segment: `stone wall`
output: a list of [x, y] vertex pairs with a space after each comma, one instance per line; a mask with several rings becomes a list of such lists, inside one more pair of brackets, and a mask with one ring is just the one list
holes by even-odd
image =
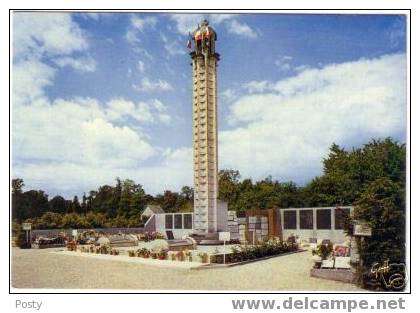
[[238, 240], [242, 243], [255, 243], [263, 241], [269, 239], [269, 222], [268, 217], [264, 216], [259, 216], [237, 217], [236, 212], [234, 211], [228, 211], [228, 230], [231, 234], [231, 240]]
[[238, 240], [240, 239], [239, 232], [239, 228], [238, 219], [235, 211], [228, 211], [228, 227], [227, 231], [229, 231], [231, 235], [231, 240]]

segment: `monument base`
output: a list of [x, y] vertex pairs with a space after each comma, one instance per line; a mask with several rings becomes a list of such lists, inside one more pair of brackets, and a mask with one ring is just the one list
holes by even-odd
[[224, 242], [219, 240], [219, 235], [216, 231], [216, 233], [194, 233], [191, 235], [189, 236], [192, 238], [196, 241], [198, 245], [217, 245], [224, 244], [222, 243]]
[[226, 202], [219, 200], [217, 202], [217, 231], [220, 232], [224, 232], [228, 231], [228, 206], [227, 202]]

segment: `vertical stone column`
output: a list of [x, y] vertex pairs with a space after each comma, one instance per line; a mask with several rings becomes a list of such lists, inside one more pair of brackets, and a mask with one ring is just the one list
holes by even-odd
[[217, 202], [218, 184], [217, 180], [218, 168], [217, 119], [217, 80], [216, 73], [217, 59], [216, 55], [195, 54], [192, 61], [193, 71], [193, 144], [194, 166], [194, 227], [195, 231], [205, 233], [217, 232]]

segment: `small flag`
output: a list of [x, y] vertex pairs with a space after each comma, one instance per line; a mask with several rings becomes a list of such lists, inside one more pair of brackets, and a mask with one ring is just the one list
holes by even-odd
[[192, 43], [191, 42], [192, 36], [190, 32], [189, 32], [188, 36], [187, 47], [189, 49], [193, 48], [192, 47]]

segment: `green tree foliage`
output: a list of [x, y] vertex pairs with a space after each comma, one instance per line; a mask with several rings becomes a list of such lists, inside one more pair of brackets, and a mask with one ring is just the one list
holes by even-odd
[[366, 267], [370, 268], [373, 263], [378, 262], [382, 262], [388, 259], [392, 262], [405, 262], [405, 234], [406, 230], [405, 225], [405, 190], [398, 182], [394, 182], [388, 177], [374, 179], [356, 202], [354, 213], [354, 219], [367, 222], [372, 228], [372, 236], [365, 238], [363, 242], [358, 241], [361, 257]]
[[31, 190], [23, 192], [24, 183], [22, 179], [17, 178], [12, 180], [12, 217], [15, 225], [14, 229], [24, 221], [31, 222], [34, 229], [73, 228], [129, 227], [141, 227], [145, 221], [141, 219], [141, 215], [147, 204], [159, 204], [168, 212], [191, 212], [193, 205], [193, 189], [187, 186], [183, 186], [180, 193], [169, 191], [155, 197], [146, 194], [142, 186], [129, 179], [123, 180], [116, 178], [116, 186], [104, 185], [95, 190], [83, 194], [81, 204], [78, 197], [74, 195], [73, 200], [67, 200], [60, 196], [56, 196], [48, 201], [48, 196], [42, 191]]
[[240, 175], [239, 171], [231, 170], [221, 170], [219, 173], [219, 198], [224, 201], [228, 202], [229, 210], [242, 211], [250, 209], [264, 209], [276, 207], [296, 207], [305, 205], [303, 189], [298, 187], [294, 182], [286, 182], [282, 183], [276, 180], [274, 181], [270, 176], [263, 180], [254, 182], [250, 179], [245, 179], [240, 182]]
[[346, 151], [335, 144], [331, 146], [328, 158], [324, 160], [324, 171], [323, 175], [312, 180], [306, 187], [307, 201], [310, 206], [322, 206], [345, 205], [353, 204], [360, 196], [363, 191], [367, 189], [370, 183], [379, 178], [386, 177], [404, 187], [405, 183], [405, 144], [400, 144], [390, 138], [382, 140], [373, 140], [361, 148]]
[[21, 220], [33, 217], [39, 216], [48, 211], [48, 196], [42, 191], [31, 190], [23, 192], [24, 183], [22, 179], [18, 178], [12, 180], [12, 218], [17, 220]]
[[66, 213], [70, 210], [67, 209], [67, 201], [61, 196], [54, 196], [49, 202], [49, 210], [50, 212], [61, 213]]
[[70, 211], [74, 213], [78, 213], [79, 214], [83, 212], [79, 200], [77, 196], [74, 196], [73, 201], [72, 200]]

